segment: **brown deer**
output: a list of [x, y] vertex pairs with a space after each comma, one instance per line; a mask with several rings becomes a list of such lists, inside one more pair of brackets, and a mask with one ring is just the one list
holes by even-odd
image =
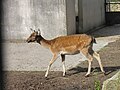
[[[52, 52], [53, 56], [50, 62], [49, 63], [45, 76], [46, 78], [48, 75], [48, 73], [51, 66], [57, 58], [58, 54], [60, 54], [62, 59], [63, 67], [63, 75], [64, 77], [66, 72], [65, 69], [65, 55], [67, 55], [76, 54], [81, 52], [85, 55], [88, 60], [89, 65], [88, 66], [88, 71], [85, 76], [89, 76], [91, 71], [91, 63], [93, 59], [93, 57], [96, 58], [99, 64], [101, 71], [104, 73], [103, 67], [101, 63], [100, 55], [97, 52], [93, 51], [92, 46], [93, 48], [93, 43], [97, 43], [96, 42], [95, 38], [89, 35], [83, 34], [70, 35], [66, 36], [62, 36], [55, 38], [51, 40], [47, 40], [42, 37], [39, 28], [38, 31], [36, 31], [34, 30], [32, 34], [31, 34], [27, 40], [28, 44], [30, 42], [35, 42], [35, 41], [44, 47], [48, 48]], [[31, 30], [33, 30], [32, 28]]]

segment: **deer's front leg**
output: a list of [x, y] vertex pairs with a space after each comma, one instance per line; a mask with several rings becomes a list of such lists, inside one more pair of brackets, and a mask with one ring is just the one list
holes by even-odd
[[64, 77], [66, 73], [65, 68], [65, 55], [61, 55], [63, 67], [63, 75]]
[[48, 76], [48, 72], [49, 72], [51, 66], [57, 58], [57, 54], [54, 54], [53, 57], [49, 63], [45, 76], [46, 78]]

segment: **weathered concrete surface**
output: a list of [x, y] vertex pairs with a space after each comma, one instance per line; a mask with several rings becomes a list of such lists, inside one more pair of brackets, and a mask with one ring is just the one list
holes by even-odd
[[76, 33], [76, 27], [75, 23], [76, 25], [75, 14], [75, 0], [66, 0], [66, 19], [67, 31], [67, 35], [74, 34]]
[[49, 39], [62, 35], [72, 34], [76, 32], [75, 29], [75, 8], [74, 0], [37, 0], [4, 0], [2, 4], [3, 4], [3, 13], [2, 26], [4, 33], [5, 39], [10, 39], [8, 40], [15, 39], [26, 39], [31, 32], [30, 33], [30, 28], [36, 29], [40, 28], [41, 31], [43, 36], [48, 39]]
[[114, 75], [114, 76], [107, 80], [103, 82], [102, 90], [120, 90], [120, 69], [117, 74]]
[[[9, 70], [22, 71], [42, 71], [46, 70], [47, 67], [51, 58], [52, 58], [52, 55], [50, 51], [46, 49], [41, 47], [39, 44], [33, 43], [11, 43], [5, 42], [7, 43], [3, 43], [4, 49], [4, 70], [11, 71]], [[108, 35], [110, 36], [96, 38], [97, 42], [98, 43], [93, 45], [95, 46], [92, 48], [96, 51], [100, 50], [102, 48], [108, 44], [108, 43], [113, 42], [120, 38], [120, 26], [118, 25], [119, 26], [114, 26], [108, 27], [101, 29], [97, 32], [93, 33], [93, 35], [97, 35], [98, 33], [99, 37], [101, 32], [101, 36], [104, 35], [105, 35], [105, 32], [109, 32], [106, 34]], [[80, 63], [82, 61], [86, 60], [86, 58], [80, 54], [76, 54], [78, 55], [72, 55], [66, 56], [66, 69], [68, 69], [74, 67]], [[51, 68], [51, 70], [55, 70], [60, 71], [62, 70], [62, 65], [60, 57], [58, 57], [58, 58], [55, 62]], [[113, 36], [113, 33], [115, 30], [116, 31], [116, 35], [115, 32]]]
[[79, 10], [78, 8], [79, 22], [79, 32], [82, 33], [87, 31], [91, 29], [93, 29], [104, 24], [105, 22], [105, 11], [104, 4], [104, 0], [79, 0], [79, 6], [78, 4]]
[[[77, 31], [78, 32], [85, 32], [89, 30], [97, 27], [104, 24], [105, 22], [104, 4], [104, 0], [79, 0], [79, 2], [76, 0], [46, 0], [48, 1], [42, 0], [4, 0], [2, 4], [3, 4], [3, 13], [2, 26], [4, 33], [5, 39], [25, 39], [30, 33], [30, 28], [36, 29], [40, 28], [43, 36], [48, 39], [50, 39], [61, 35], [65, 35], [72, 34], [76, 33], [76, 26], [74, 25], [76, 24], [75, 20], [75, 16], [79, 15], [79, 31]], [[79, 7], [77, 4], [79, 3]]]

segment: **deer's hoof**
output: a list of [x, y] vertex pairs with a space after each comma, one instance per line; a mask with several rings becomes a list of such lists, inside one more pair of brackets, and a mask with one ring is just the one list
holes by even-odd
[[86, 74], [85, 77], [89, 77], [90, 75], [91, 74]]
[[47, 75], [45, 75], [45, 78], [47, 78]]
[[106, 72], [101, 72], [104, 74], [102, 75], [107, 75]]
[[63, 77], [65, 77], [66, 73], [67, 72], [63, 73]]

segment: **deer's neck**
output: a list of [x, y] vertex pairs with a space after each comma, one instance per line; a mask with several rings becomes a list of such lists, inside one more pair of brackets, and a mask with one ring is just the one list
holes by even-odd
[[44, 39], [42, 36], [37, 36], [36, 40], [37, 42], [38, 43], [44, 47], [47, 48], [49, 48], [51, 44], [51, 41], [49, 40]]

